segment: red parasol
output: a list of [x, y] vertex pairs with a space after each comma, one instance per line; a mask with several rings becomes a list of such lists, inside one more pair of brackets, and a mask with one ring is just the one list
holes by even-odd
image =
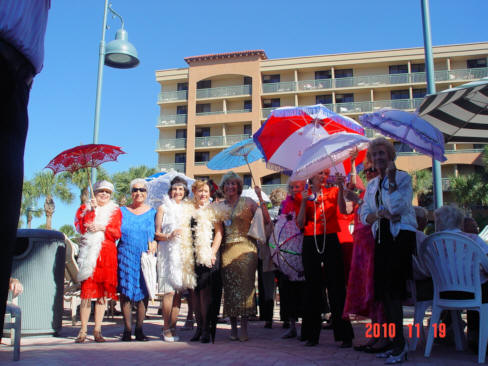
[[[118, 156], [125, 153], [117, 146], [102, 144], [90, 144], [86, 145], [82, 145], [63, 151], [50, 161], [46, 167], [52, 170], [54, 174], [64, 171], [73, 172], [83, 168], [94, 168], [106, 162], [112, 161], [116, 161]], [[91, 180], [89, 179], [91, 188], [93, 194], [93, 189], [91, 186]]]

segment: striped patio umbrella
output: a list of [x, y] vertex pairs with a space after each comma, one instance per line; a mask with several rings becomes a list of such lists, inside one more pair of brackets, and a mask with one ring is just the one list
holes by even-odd
[[488, 143], [488, 76], [477, 81], [472, 82], [431, 95], [425, 97], [417, 112], [421, 117], [439, 129], [445, 136], [445, 143]]

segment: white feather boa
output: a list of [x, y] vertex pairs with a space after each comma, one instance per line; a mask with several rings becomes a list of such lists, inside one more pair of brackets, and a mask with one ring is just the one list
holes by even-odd
[[[77, 280], [80, 282], [90, 278], [93, 274], [101, 248], [103, 242], [105, 238], [105, 229], [111, 218], [118, 208], [118, 205], [112, 201], [110, 201], [103, 206], [99, 206], [95, 208], [95, 217], [94, 221], [95, 225], [103, 227], [103, 231], [87, 232], [82, 236], [82, 245], [79, 250], [78, 262], [79, 270]], [[86, 204], [86, 212], [92, 209], [90, 204]]]

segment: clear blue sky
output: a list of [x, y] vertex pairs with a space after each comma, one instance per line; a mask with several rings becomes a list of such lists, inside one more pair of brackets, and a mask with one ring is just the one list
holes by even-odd
[[[99, 142], [121, 146], [128, 154], [120, 156], [117, 163], [108, 163], [103, 166], [111, 173], [141, 164], [156, 166], [157, 156], [154, 150], [157, 137], [156, 123], [159, 113], [157, 102], [159, 87], [155, 80], [155, 70], [186, 67], [183, 58], [188, 56], [253, 49], [264, 49], [269, 58], [276, 58], [423, 46], [420, 0], [351, 0], [335, 1], [313, 0], [304, 1], [276, 0], [221, 1], [112, 0], [113, 8], [123, 16], [130, 40], [137, 48], [141, 62], [136, 69], [121, 70], [104, 67]], [[104, 0], [69, 1], [54, 0], [50, 11], [46, 37], [44, 69], [35, 79], [30, 98], [29, 111], [30, 124], [25, 155], [25, 178], [30, 179], [60, 152], [71, 147], [92, 142], [98, 60], [98, 50], [101, 37]], [[433, 45], [487, 41], [486, 15], [488, 11], [488, 0], [430, 0]], [[78, 198], [69, 206], [58, 203], [53, 219], [53, 227], [57, 228], [66, 223], [72, 224]], [[119, 20], [109, 17], [106, 41], [114, 40], [115, 32], [120, 26]], [[42, 218], [33, 220], [33, 227], [37, 227], [46, 220]]]

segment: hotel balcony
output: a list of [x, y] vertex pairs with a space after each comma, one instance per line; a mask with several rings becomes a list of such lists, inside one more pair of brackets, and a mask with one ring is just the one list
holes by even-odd
[[163, 139], [159, 140], [156, 147], [156, 151], [160, 152], [165, 151], [181, 150], [185, 150], [186, 148], [186, 138], [178, 138], [176, 139]]
[[178, 172], [183, 173], [185, 173], [186, 164], [184, 163], [162, 163], [157, 165], [159, 170], [164, 170], [169, 171], [167, 170], [173, 169]]
[[159, 118], [158, 123], [155, 127], [170, 127], [180, 125], [186, 125], [187, 123], [187, 115], [185, 114], [178, 114], [176, 115], [161, 115]]
[[207, 99], [216, 98], [231, 97], [250, 96], [252, 92], [252, 85], [235, 85], [233, 86], [220, 87], [201, 89], [197, 89], [196, 94], [196, 99]]
[[195, 148], [221, 148], [229, 146], [246, 139], [250, 138], [250, 135], [244, 134], [239, 135], [234, 135], [218, 136], [196, 137], [195, 140]]
[[159, 93], [158, 98], [158, 103], [171, 103], [179, 101], [186, 101], [188, 98], [188, 91], [186, 90], [182, 90], [180, 91], [164, 91]]

